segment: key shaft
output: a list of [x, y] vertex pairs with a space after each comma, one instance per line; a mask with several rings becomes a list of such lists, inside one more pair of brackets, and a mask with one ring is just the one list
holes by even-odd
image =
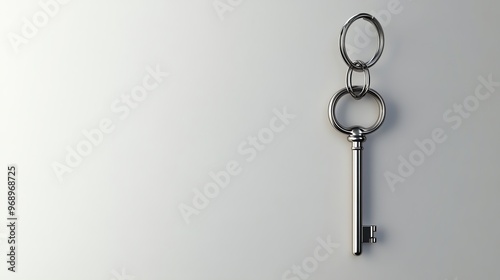
[[360, 129], [353, 129], [351, 135], [347, 138], [352, 144], [352, 214], [352, 246], [353, 254], [360, 255], [362, 251], [362, 237], [363, 233], [362, 228], [362, 190], [361, 186], [362, 180], [362, 151], [363, 149], [362, 144], [366, 139]]
[[347, 138], [352, 144], [352, 172], [353, 170], [352, 177], [352, 249], [354, 255], [360, 255], [362, 252], [362, 243], [376, 243], [375, 233], [377, 227], [373, 225], [369, 226], [363, 226], [362, 223], [362, 151], [363, 149], [362, 144], [366, 139], [361, 129], [355, 127]]

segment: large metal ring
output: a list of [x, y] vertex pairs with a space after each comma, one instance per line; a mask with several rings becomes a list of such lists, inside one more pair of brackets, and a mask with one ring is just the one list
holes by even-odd
[[[368, 91], [370, 87], [370, 74], [369, 70], [364, 63], [358, 60], [354, 62], [362, 66], [361, 70], [355, 69], [351, 67], [348, 68], [346, 75], [346, 87], [351, 96], [356, 99], [360, 99], [365, 96], [365, 95]], [[359, 72], [363, 72], [364, 74], [364, 84], [360, 92], [355, 91], [352, 84], [352, 77], [353, 71]]]
[[[374, 89], [370, 89], [366, 92], [373, 96], [377, 102], [379, 106], [379, 112], [377, 121], [371, 126], [367, 128], [358, 126], [345, 127], [339, 123], [336, 117], [335, 112], [336, 107], [338, 102], [343, 95], [349, 94], [347, 88], [344, 88], [334, 94], [329, 103], [329, 118], [332, 125], [334, 127], [338, 130], [346, 134], [351, 134], [354, 129], [359, 129], [364, 134], [368, 134], [374, 132], [383, 122], [385, 118], [385, 114], [386, 110], [384, 100]], [[353, 86], [354, 90], [361, 90], [361, 86]]]
[[339, 41], [341, 55], [348, 66], [355, 69], [362, 70], [361, 67], [354, 62], [350, 59], [347, 53], [345, 42], [346, 36], [348, 29], [353, 22], [359, 19], [363, 19], [368, 21], [372, 23], [375, 27], [377, 31], [378, 35], [378, 49], [372, 58], [365, 64], [368, 69], [375, 64], [378, 60], [382, 54], [384, 47], [384, 33], [381, 25], [377, 19], [371, 15], [366, 13], [360, 13], [350, 18], [344, 25], [341, 31], [340, 38], [340, 43]]

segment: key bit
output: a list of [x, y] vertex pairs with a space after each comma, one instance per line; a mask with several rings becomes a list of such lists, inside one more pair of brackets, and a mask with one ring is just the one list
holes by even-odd
[[375, 225], [372, 225], [368, 226], [363, 226], [362, 241], [364, 243], [376, 243], [377, 240], [375, 236], [376, 228], [376, 226]]

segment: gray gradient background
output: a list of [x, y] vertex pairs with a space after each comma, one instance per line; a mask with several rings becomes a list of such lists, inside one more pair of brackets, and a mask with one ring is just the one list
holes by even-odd
[[[244, 1], [220, 19], [210, 1], [120, 1], [74, 0], [67, 4], [16, 53], [8, 39], [9, 32], [20, 32], [23, 20], [40, 10], [37, 1], [0, 0], [0, 167], [13, 163], [19, 166], [19, 273], [8, 273], [4, 262], [6, 227], [0, 227], [0, 279], [117, 279], [159, 279], [199, 280], [250, 279], [282, 279], [284, 272], [312, 255], [318, 239], [329, 237], [340, 246], [310, 275], [309, 279], [499, 279], [499, 191], [498, 184], [499, 150], [498, 115], [500, 87], [455, 130], [442, 118], [445, 112], [474, 93], [480, 75], [500, 81], [500, 3], [496, 1], [401, 1], [402, 10], [384, 27], [387, 44], [382, 58], [372, 69], [372, 87], [382, 94], [388, 106], [387, 121], [377, 132], [369, 136], [365, 146], [365, 223], [378, 225], [378, 244], [367, 246], [361, 257], [351, 255], [350, 210], [350, 148], [345, 136], [332, 129], [327, 117], [327, 103], [334, 92], [343, 87], [346, 67], [338, 51], [338, 36], [343, 23], [355, 13], [386, 10], [388, 1], [284, 1]], [[240, 163], [243, 171], [187, 225], [178, 210], [180, 203], [191, 205], [194, 190], [211, 181], [208, 173], [223, 170], [231, 159]], [[81, 130], [96, 128], [102, 118], [110, 118], [117, 127], [60, 183], [50, 165], [55, 161], [63, 163], [67, 146], [75, 147], [83, 138]], [[123, 121], [109, 109], [112, 102], [141, 82], [148, 66], [157, 66], [172, 74]], [[416, 149], [415, 140], [429, 138], [434, 128], [442, 128], [448, 136], [413, 174], [391, 189], [384, 176], [385, 172], [397, 173], [400, 155], [406, 158]], [[296, 116], [250, 163], [237, 149], [238, 145], [267, 126], [275, 110], [285, 108]], [[369, 120], [376, 110], [368, 100], [355, 117], [351, 112], [343, 117]], [[6, 186], [0, 193], [0, 217], [6, 217]]]

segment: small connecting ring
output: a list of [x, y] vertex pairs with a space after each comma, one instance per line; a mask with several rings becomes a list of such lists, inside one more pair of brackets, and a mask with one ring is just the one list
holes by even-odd
[[[369, 70], [364, 63], [364, 62], [358, 60], [354, 63], [362, 68], [360, 70], [350, 67], [348, 68], [346, 76], [346, 87], [351, 96], [356, 99], [360, 99], [365, 96], [365, 95], [368, 91], [370, 88], [370, 74]], [[352, 77], [353, 71], [359, 72], [363, 72], [364, 74], [364, 84], [360, 92], [355, 92], [353, 87], [352, 84]]]
[[[329, 103], [329, 118], [332, 125], [338, 130], [346, 134], [352, 134], [354, 130], [359, 129], [364, 134], [368, 134], [374, 132], [383, 122], [385, 118], [385, 114], [386, 110], [384, 101], [380, 95], [376, 91], [372, 89], [368, 89], [367, 93], [371, 94], [377, 102], [379, 106], [379, 112], [377, 121], [371, 126], [367, 128], [358, 126], [345, 127], [339, 123], [335, 115], [335, 111], [337, 104], [341, 97], [349, 93], [346, 87], [334, 94]], [[361, 90], [361, 87], [357, 86], [353, 86], [354, 90]]]
[[371, 15], [366, 13], [360, 13], [350, 18], [344, 25], [341, 31], [340, 38], [340, 43], [339, 41], [341, 55], [348, 66], [357, 70], [362, 70], [361, 66], [352, 61], [349, 57], [347, 53], [345, 41], [347, 32], [348, 29], [353, 22], [361, 18], [370, 22], [374, 25], [377, 31], [378, 35], [378, 49], [372, 58], [365, 64], [367, 69], [375, 64], [378, 60], [382, 54], [384, 47], [384, 33], [381, 25], [377, 19]]

